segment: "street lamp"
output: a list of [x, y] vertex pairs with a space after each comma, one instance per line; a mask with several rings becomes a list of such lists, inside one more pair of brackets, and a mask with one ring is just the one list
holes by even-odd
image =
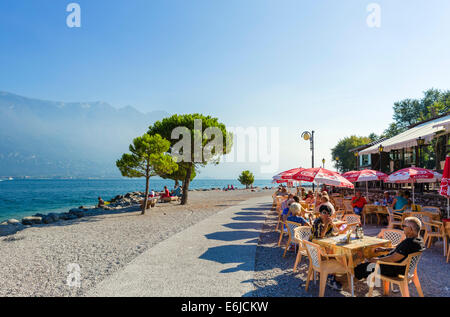
[[378, 148], [379, 153], [380, 169], [380, 173], [382, 170], [382, 160], [381, 162], [382, 156], [382, 152], [384, 152], [384, 148], [381, 144]]
[[[314, 168], [314, 131], [308, 132], [310, 131], [304, 131], [301, 136], [305, 141], [310, 141], [310, 147], [312, 154], [312, 168]], [[313, 184], [313, 192], [314, 190], [314, 182]]]
[[301, 137], [306, 141], [310, 140], [310, 148], [312, 152], [312, 168], [314, 168], [314, 131], [308, 132], [310, 131], [306, 131], [302, 133]]
[[421, 157], [420, 153], [421, 148], [425, 143], [425, 139], [424, 139], [421, 137], [420, 136], [417, 140], [418, 150], [418, 166], [421, 167]]
[[355, 165], [356, 163], [355, 170], [358, 170], [358, 160], [359, 154], [358, 152], [354, 152], [355, 160]]
[[323, 168], [325, 168], [325, 159], [323, 157], [322, 161], [323, 165]]

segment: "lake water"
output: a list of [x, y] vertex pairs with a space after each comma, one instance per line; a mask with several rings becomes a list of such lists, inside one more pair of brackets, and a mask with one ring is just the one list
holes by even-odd
[[[109, 200], [114, 197], [129, 192], [145, 190], [145, 180], [141, 179], [111, 179], [107, 180], [99, 179], [55, 180], [4, 180], [0, 181], [0, 222], [12, 218], [18, 219], [38, 213], [64, 212], [82, 205], [89, 206], [97, 204], [97, 199], [100, 195], [104, 200]], [[191, 182], [190, 189], [209, 188], [222, 188], [228, 185], [232, 185], [238, 188], [244, 188], [237, 180], [203, 180], [199, 179]], [[174, 184], [173, 181], [159, 180], [150, 180], [150, 189], [157, 191], [162, 191], [165, 184], [172, 190]], [[272, 184], [270, 180], [255, 180], [254, 186], [265, 187], [275, 187], [279, 185]]]

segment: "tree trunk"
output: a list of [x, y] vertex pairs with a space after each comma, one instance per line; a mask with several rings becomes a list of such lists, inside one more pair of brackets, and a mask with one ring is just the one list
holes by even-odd
[[191, 176], [192, 168], [192, 163], [190, 163], [188, 168], [186, 172], [186, 177], [183, 184], [183, 195], [181, 201], [181, 205], [186, 205], [188, 200], [188, 194]]
[[179, 185], [179, 181], [177, 180], [175, 180], [175, 187], [178, 187]]
[[146, 186], [145, 195], [144, 201], [144, 204], [142, 209], [142, 213], [140, 214], [144, 215], [147, 208], [147, 205], [149, 193], [149, 180], [150, 176], [149, 175], [150, 171], [149, 166], [149, 162], [147, 165]]

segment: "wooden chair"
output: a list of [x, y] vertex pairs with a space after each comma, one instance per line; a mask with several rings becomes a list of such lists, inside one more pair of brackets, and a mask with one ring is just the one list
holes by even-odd
[[[384, 291], [384, 295], [390, 295], [390, 284], [395, 284], [399, 286], [401, 293], [403, 297], [409, 297], [409, 290], [408, 286], [411, 280], [412, 280], [415, 286], [420, 297], [424, 297], [418, 276], [417, 271], [417, 266], [423, 252], [418, 252], [409, 255], [405, 260], [400, 263], [385, 262], [381, 261], [377, 261], [375, 268], [374, 274], [371, 275], [371, 280], [369, 292], [368, 296], [372, 297], [373, 293], [373, 289], [375, 284], [375, 279], [379, 279], [383, 281]], [[405, 275], [400, 275], [397, 277], [391, 277], [385, 276], [380, 274], [380, 264], [392, 266], [406, 266]]]
[[303, 243], [303, 241], [308, 241], [310, 238], [312, 233], [311, 228], [312, 227], [306, 226], [300, 226], [294, 229], [294, 238], [297, 242], [298, 244], [298, 248], [297, 255], [293, 270], [295, 272], [297, 271], [297, 267], [301, 260], [302, 256], [307, 256], [306, 248], [305, 247]]
[[379, 233], [377, 237], [381, 239], [383, 239], [391, 241], [392, 246], [395, 247], [406, 238], [406, 236], [403, 231], [394, 229], [382, 229], [380, 233]]
[[348, 282], [352, 289], [352, 295], [353, 293], [353, 277], [347, 263], [347, 259], [345, 255], [325, 254], [324, 253], [319, 245], [303, 240], [303, 243], [306, 249], [308, 255], [309, 261], [309, 267], [306, 284], [305, 290], [308, 291], [309, 284], [312, 277], [315, 272], [318, 272], [320, 275], [320, 284], [319, 297], [323, 297], [325, 293], [325, 289], [328, 275], [331, 274], [347, 274]]

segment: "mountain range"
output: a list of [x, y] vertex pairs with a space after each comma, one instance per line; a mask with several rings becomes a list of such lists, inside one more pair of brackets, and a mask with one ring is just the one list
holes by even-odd
[[62, 102], [38, 100], [0, 91], [0, 176], [63, 177], [116, 177], [121, 175], [114, 163], [128, 150], [129, 145], [134, 138], [145, 133], [151, 124], [169, 115], [163, 111], [155, 111], [148, 113], [143, 113], [130, 106], [118, 109], [104, 102]]

